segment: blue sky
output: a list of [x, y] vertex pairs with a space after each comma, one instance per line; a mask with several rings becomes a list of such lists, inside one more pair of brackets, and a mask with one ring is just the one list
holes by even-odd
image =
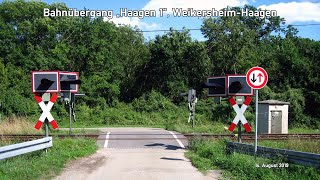
[[[158, 12], [159, 8], [168, 8], [169, 10], [173, 8], [192, 8], [201, 10], [206, 9], [220, 9], [227, 6], [242, 6], [246, 4], [252, 5], [258, 7], [262, 7], [263, 9], [276, 10], [278, 14], [286, 19], [289, 24], [320, 24], [320, 0], [297, 0], [293, 1], [289, 0], [141, 0], [137, 1], [127, 0], [63, 0], [45, 0], [46, 3], [62, 2], [71, 8], [76, 8], [79, 10], [86, 8], [92, 10], [113, 10], [114, 14], [119, 13], [120, 8], [127, 8], [133, 10], [150, 9]], [[170, 16], [170, 18], [164, 17], [147, 17], [142, 19], [134, 18], [117, 18], [115, 17], [111, 19], [116, 23], [128, 24], [135, 26], [142, 30], [151, 30], [168, 29], [172, 27], [175, 29], [181, 29], [184, 27], [192, 29], [201, 27], [202, 22], [200, 19], [193, 17], [176, 17]], [[320, 25], [313, 26], [306, 26], [296, 27], [299, 31], [299, 36], [316, 40], [320, 40]], [[191, 31], [192, 38], [200, 40], [204, 39], [200, 31]], [[163, 32], [145, 32], [144, 34], [147, 39], [152, 38], [157, 34], [163, 34]], [[171, 12], [168, 13], [172, 15]]]

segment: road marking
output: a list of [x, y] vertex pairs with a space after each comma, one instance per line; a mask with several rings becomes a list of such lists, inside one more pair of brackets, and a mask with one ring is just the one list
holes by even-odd
[[110, 134], [112, 132], [108, 132], [106, 135], [106, 139], [104, 144], [104, 148], [107, 148]]
[[173, 132], [169, 131], [167, 132], [171, 133], [180, 146], [181, 148], [185, 148], [185, 147], [182, 143]]

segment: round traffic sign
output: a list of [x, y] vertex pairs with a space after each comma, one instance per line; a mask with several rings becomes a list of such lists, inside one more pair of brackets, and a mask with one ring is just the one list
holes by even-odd
[[268, 79], [268, 75], [266, 71], [263, 68], [259, 67], [252, 67], [246, 74], [246, 79], [247, 83], [251, 88], [256, 89], [260, 89], [264, 87], [267, 83]]

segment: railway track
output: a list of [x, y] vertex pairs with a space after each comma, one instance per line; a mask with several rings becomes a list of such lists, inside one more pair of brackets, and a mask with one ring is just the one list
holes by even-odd
[[[320, 140], [320, 134], [261, 134], [257, 136], [259, 140], [286, 140], [290, 139], [309, 140]], [[233, 134], [184, 134], [183, 133], [184, 137], [177, 137], [180, 139], [184, 139], [186, 138], [190, 140], [194, 138], [217, 139], [229, 139], [233, 141], [237, 141], [238, 139], [237, 135]], [[5, 140], [14, 140], [27, 141], [37, 139], [44, 137], [44, 135], [36, 134], [24, 135], [14, 134], [6, 135], [0, 135], [0, 141]], [[93, 134], [71, 135], [60, 135], [62, 134], [57, 135], [53, 134], [52, 137], [57, 138], [67, 138], [65, 137], [78, 138], [80, 137], [85, 138], [91, 138], [99, 140], [104, 140], [105, 136], [97, 134]], [[139, 134], [143, 137], [137, 138], [130, 138], [130, 134], [116, 133], [112, 135], [117, 135], [117, 138], [109, 138], [109, 140], [141, 140], [150, 139], [147, 134]], [[242, 134], [242, 141], [254, 141], [254, 134]], [[157, 140], [164, 139], [173, 139], [167, 134], [158, 134], [158, 138], [152, 138]]]
[[[37, 134], [22, 135], [18, 134], [6, 134], [4, 135], [0, 135], [0, 141], [3, 140], [15, 140], [26, 141], [38, 139], [45, 137], [43, 136], [45, 135]], [[54, 135], [49, 135], [56, 138], [64, 138], [69, 137], [74, 138], [81, 137], [97, 139], [99, 136], [99, 134], [95, 134], [77, 135], [64, 135], [58, 134], [60, 135], [56, 135], [52, 134]]]
[[[308, 140], [312, 139], [313, 140], [320, 140], [320, 134], [259, 134], [258, 137], [259, 140], [280, 140], [297, 139]], [[200, 137], [198, 138], [217, 139], [228, 139], [237, 140], [238, 138], [238, 136], [234, 134], [229, 135], [227, 134], [184, 134], [185, 137], [190, 138], [195, 138]], [[242, 134], [242, 135], [241, 139], [246, 141], [254, 140], [254, 134]]]

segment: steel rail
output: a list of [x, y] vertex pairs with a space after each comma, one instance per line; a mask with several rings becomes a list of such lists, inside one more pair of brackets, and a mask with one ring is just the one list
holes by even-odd
[[[145, 134], [137, 133], [139, 134], [127, 133], [129, 134], [123, 133], [112, 133], [109, 140], [139, 140], [152, 139], [156, 140], [167, 139], [172, 139], [172, 137], [167, 134]], [[258, 137], [261, 140], [278, 140], [299, 139], [304, 139], [320, 140], [320, 134], [259, 134]], [[201, 134], [177, 134], [178, 139], [190, 139], [196, 138], [213, 139], [229, 139], [236, 140], [238, 135], [232, 134], [213, 134], [203, 133]], [[0, 134], [0, 140], [6, 140], [4, 139], [11, 140], [11, 139], [18, 140], [30, 140], [39, 138], [44, 136], [39, 134], [30, 134], [26, 135], [16, 134]], [[107, 134], [76, 134], [72, 135], [52, 134], [51, 136], [54, 138], [92, 138], [98, 140], [104, 140], [106, 137], [100, 137]], [[241, 139], [247, 141], [254, 140], [254, 134], [243, 134]], [[131, 135], [140, 136], [142, 137], [130, 137]], [[152, 136], [154, 137], [149, 137], [147, 136]]]

